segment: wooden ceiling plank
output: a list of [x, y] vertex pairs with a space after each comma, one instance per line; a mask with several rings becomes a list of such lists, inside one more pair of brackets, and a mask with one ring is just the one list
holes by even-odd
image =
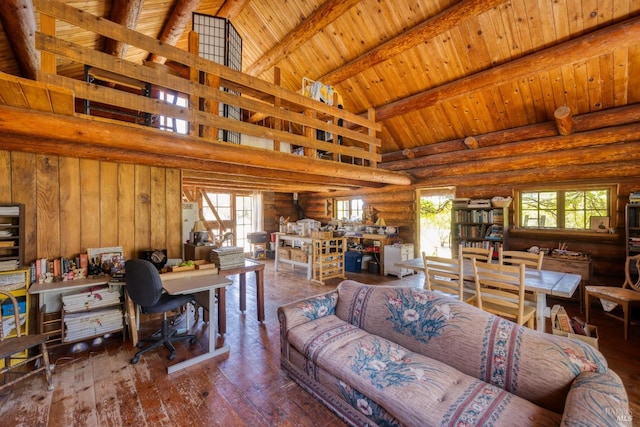
[[636, 35], [640, 30], [640, 17], [636, 17], [612, 26], [594, 32], [582, 37], [542, 51], [481, 72], [461, 78], [455, 81], [391, 103], [381, 106], [376, 109], [378, 121], [383, 121], [402, 114], [424, 108], [442, 100], [459, 96], [523, 76], [560, 66], [567, 63], [576, 62], [584, 60], [585, 52], [593, 52], [592, 56], [597, 56], [597, 52], [605, 52], [613, 49], [638, 44]]
[[273, 47], [252, 64], [246, 68], [245, 72], [250, 75], [257, 76], [276, 65], [281, 60], [297, 49], [302, 45], [335, 20], [344, 14], [352, 7], [360, 2], [360, 0], [327, 0], [296, 28], [285, 36], [277, 45]]

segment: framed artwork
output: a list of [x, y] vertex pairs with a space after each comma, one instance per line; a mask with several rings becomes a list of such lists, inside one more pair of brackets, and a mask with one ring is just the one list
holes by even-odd
[[610, 219], [609, 217], [599, 216], [591, 216], [590, 219], [590, 230], [597, 232], [603, 233], [607, 233], [609, 229]]

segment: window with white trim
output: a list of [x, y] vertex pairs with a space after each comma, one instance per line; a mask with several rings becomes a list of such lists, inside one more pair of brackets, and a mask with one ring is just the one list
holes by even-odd
[[517, 207], [517, 219], [519, 227], [526, 229], [540, 229], [578, 231], [584, 231], [591, 230], [592, 218], [607, 217], [613, 220], [612, 215], [614, 211], [616, 192], [615, 186], [588, 186], [569, 188], [542, 188], [522, 189], [516, 192]]
[[335, 217], [340, 220], [354, 221], [358, 221], [362, 220], [364, 204], [362, 199], [337, 199], [335, 204], [336, 208]]

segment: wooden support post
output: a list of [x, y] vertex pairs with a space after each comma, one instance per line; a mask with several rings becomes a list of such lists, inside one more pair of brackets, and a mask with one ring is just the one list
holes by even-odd
[[[189, 127], [189, 135], [194, 136], [200, 136], [200, 130], [197, 124], [196, 115], [199, 109], [200, 98], [192, 94], [189, 98], [189, 107], [192, 113], [191, 123]], [[199, 55], [199, 36], [197, 32], [190, 31], [188, 35], [188, 48], [189, 52], [195, 55]], [[193, 64], [189, 64], [189, 78], [191, 82], [199, 83], [199, 71]]]
[[[376, 110], [373, 108], [369, 108], [367, 111], [368, 121], [369, 119], [375, 125]], [[375, 138], [376, 132], [374, 126], [368, 127], [368, 136]], [[375, 145], [371, 144], [369, 146], [369, 150], [371, 154], [376, 154], [376, 149]], [[377, 166], [377, 161], [371, 159], [368, 166], [376, 168]]]
[[[54, 54], [42, 51], [40, 55], [40, 67], [41, 71], [52, 74], [57, 74], [57, 66], [56, 57]], [[40, 17], [40, 24], [41, 32], [44, 34], [55, 37], [56, 31], [56, 27], [55, 18], [47, 15], [41, 14]]]
[[557, 129], [559, 134], [565, 136], [569, 135], [574, 133], [574, 125], [571, 110], [566, 106], [561, 106], [554, 111], [554, 117]]
[[[312, 128], [308, 126], [305, 126], [304, 133], [307, 138], [312, 139], [316, 139], [317, 134], [316, 129]], [[308, 157], [315, 158], [317, 154], [317, 150], [313, 148], [309, 148], [305, 147], [304, 150], [305, 156]], [[305, 116], [315, 118], [315, 111], [306, 109], [308, 110], [303, 111]]]

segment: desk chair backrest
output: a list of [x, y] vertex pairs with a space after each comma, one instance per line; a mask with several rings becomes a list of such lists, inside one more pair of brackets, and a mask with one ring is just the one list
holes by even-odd
[[126, 286], [127, 292], [132, 300], [141, 307], [149, 307], [154, 305], [160, 300], [163, 290], [162, 282], [157, 268], [150, 261], [139, 259], [126, 260], [125, 267]]
[[505, 251], [501, 246], [499, 249], [499, 264], [504, 265], [511, 265], [524, 264], [525, 266], [541, 270], [543, 261], [544, 253], [540, 252], [536, 254], [524, 251]]

